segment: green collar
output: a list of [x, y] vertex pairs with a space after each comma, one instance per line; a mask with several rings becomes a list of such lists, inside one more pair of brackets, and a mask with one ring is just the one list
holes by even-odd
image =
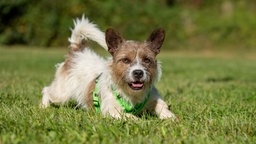
[[[149, 99], [150, 97], [150, 91], [148, 91], [147, 97], [145, 99], [142, 103], [139, 103], [133, 106], [132, 107], [131, 103], [122, 98], [119, 93], [115, 90], [113, 86], [111, 86], [112, 93], [113, 93], [116, 98], [116, 99], [120, 105], [124, 110], [125, 112], [130, 113], [135, 115], [138, 114], [139, 111], [141, 111]], [[98, 76], [95, 81], [96, 85], [95, 83], [95, 88], [93, 92], [93, 102], [96, 112], [100, 112], [100, 103], [99, 94], [98, 96], [99, 91], [98, 80], [100, 76]]]

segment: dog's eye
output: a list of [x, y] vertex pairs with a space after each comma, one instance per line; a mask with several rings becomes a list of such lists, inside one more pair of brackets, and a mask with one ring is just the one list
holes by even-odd
[[148, 64], [152, 62], [151, 61], [149, 58], [145, 58], [144, 57], [143, 62]]
[[126, 64], [127, 64], [131, 63], [130, 59], [126, 58], [121, 59], [122, 62]]

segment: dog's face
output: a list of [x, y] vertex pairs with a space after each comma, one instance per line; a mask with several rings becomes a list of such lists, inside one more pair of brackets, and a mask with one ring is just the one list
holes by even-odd
[[111, 54], [113, 58], [113, 61], [111, 65], [112, 77], [117, 85], [128, 94], [137, 95], [135, 94], [143, 92], [153, 83], [158, 72], [157, 65], [156, 56], [160, 51], [161, 46], [164, 40], [165, 33], [163, 29], [158, 29], [153, 32], [145, 42], [127, 41], [123, 39], [119, 33], [112, 29], [108, 29], [106, 32], [106, 41], [108, 46], [108, 50]]

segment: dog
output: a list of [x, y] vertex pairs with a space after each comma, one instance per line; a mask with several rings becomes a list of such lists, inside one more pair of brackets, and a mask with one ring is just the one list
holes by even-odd
[[[93, 23], [83, 16], [81, 19], [74, 20], [74, 28], [71, 29], [72, 33], [69, 39], [70, 45], [70, 49], [66, 57], [65, 61], [56, 66], [56, 71], [55, 78], [49, 86], [43, 88], [42, 107], [44, 108], [48, 107], [51, 103], [58, 104], [62, 104], [71, 99], [77, 101], [78, 105], [88, 110], [95, 110], [101, 112], [105, 116], [109, 116], [117, 119], [126, 118], [135, 118], [142, 113], [145, 112], [158, 115], [160, 119], [175, 119], [175, 115], [170, 111], [167, 104], [162, 99], [154, 85], [160, 78], [161, 74], [161, 64], [156, 60], [156, 56], [159, 52], [165, 37], [165, 31], [160, 28], [152, 32], [151, 34], [145, 42], [130, 40], [125, 40], [119, 32], [111, 28], [107, 29], [105, 34]], [[111, 54], [111, 57], [107, 59], [99, 56], [88, 47], [88, 41], [90, 40], [94, 41]]]

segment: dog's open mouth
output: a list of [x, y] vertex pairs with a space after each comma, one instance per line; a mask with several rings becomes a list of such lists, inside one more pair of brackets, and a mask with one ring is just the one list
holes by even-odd
[[133, 82], [129, 83], [130, 88], [134, 90], [141, 90], [143, 88], [144, 84], [143, 82], [135, 81], [137, 82]]

